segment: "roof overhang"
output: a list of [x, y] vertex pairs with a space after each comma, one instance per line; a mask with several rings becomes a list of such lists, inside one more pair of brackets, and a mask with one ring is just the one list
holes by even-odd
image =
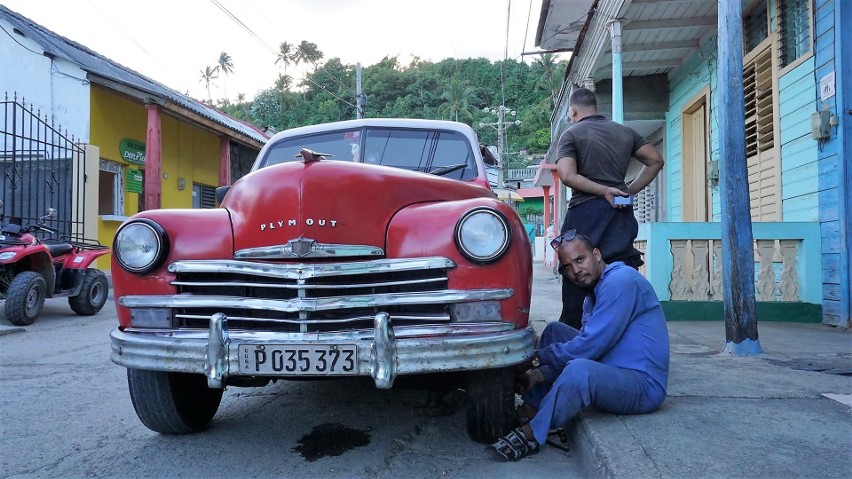
[[610, 25], [613, 19], [619, 19], [622, 26], [622, 76], [640, 76], [663, 73], [670, 74], [680, 69], [717, 30], [717, 16], [718, 0], [543, 0], [536, 42], [544, 49], [574, 49], [565, 74], [566, 81], [574, 85], [583, 85], [587, 80], [596, 81], [612, 77], [612, 43], [610, 35]]
[[218, 135], [225, 135], [238, 142], [255, 149], [259, 150], [266, 144], [256, 139], [224, 126], [182, 106], [172, 102], [154, 92], [124, 84], [98, 75], [90, 72], [87, 77], [92, 84], [96, 84], [117, 92], [146, 104], [157, 104], [165, 111], [176, 118], [189, 120], [193, 123]]
[[592, 6], [597, 2], [593, 0], [543, 0], [542, 3], [539, 22], [536, 34], [535, 45], [544, 50], [556, 50], [569, 51], [574, 49], [582, 29], [592, 14]]

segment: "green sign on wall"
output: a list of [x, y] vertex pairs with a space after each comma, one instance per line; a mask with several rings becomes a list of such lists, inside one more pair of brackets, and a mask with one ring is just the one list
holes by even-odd
[[139, 169], [131, 168], [126, 169], [126, 178], [125, 182], [127, 193], [141, 193], [143, 186], [143, 173]]
[[123, 138], [120, 142], [119, 147], [121, 158], [129, 163], [145, 166], [145, 143], [135, 140], [127, 138]]

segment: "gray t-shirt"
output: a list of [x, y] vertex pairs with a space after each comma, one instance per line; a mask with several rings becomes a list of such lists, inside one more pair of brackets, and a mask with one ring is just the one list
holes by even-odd
[[[627, 187], [624, 181], [630, 160], [634, 153], [649, 142], [632, 128], [609, 120], [601, 115], [593, 115], [584, 118], [563, 132], [559, 139], [557, 147], [557, 160], [566, 157], [574, 157], [577, 163], [577, 173], [597, 183], [618, 188], [623, 190]], [[568, 208], [570, 208], [595, 196], [573, 189]]]

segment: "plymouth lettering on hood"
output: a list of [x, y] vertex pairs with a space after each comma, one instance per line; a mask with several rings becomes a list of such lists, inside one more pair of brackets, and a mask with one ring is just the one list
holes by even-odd
[[[262, 223], [260, 226], [260, 231], [272, 230], [285, 227], [298, 226], [298, 219], [288, 219], [286, 220], [278, 220], [266, 223]], [[306, 226], [313, 226], [326, 227], [324, 226], [335, 227], [339, 220], [320, 219], [308, 218], [303, 221]]]

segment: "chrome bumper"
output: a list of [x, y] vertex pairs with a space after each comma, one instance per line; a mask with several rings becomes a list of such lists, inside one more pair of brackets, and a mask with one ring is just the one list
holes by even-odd
[[[228, 377], [245, 375], [239, 369], [239, 345], [309, 344], [326, 344], [344, 341], [357, 347], [356, 375], [373, 377], [377, 388], [389, 389], [398, 375], [498, 368], [518, 364], [530, 358], [534, 350], [534, 332], [532, 326], [519, 330], [509, 323], [471, 323], [428, 326], [405, 326], [394, 329], [388, 314], [380, 313], [375, 316], [373, 331], [366, 330], [332, 333], [285, 333], [242, 331], [229, 332], [225, 314], [217, 313], [210, 318], [210, 325], [207, 331], [161, 330], [113, 330], [110, 335], [112, 344], [111, 360], [121, 366], [138, 369], [205, 374], [210, 388], [223, 388]], [[292, 376], [275, 376], [283, 379]]]

